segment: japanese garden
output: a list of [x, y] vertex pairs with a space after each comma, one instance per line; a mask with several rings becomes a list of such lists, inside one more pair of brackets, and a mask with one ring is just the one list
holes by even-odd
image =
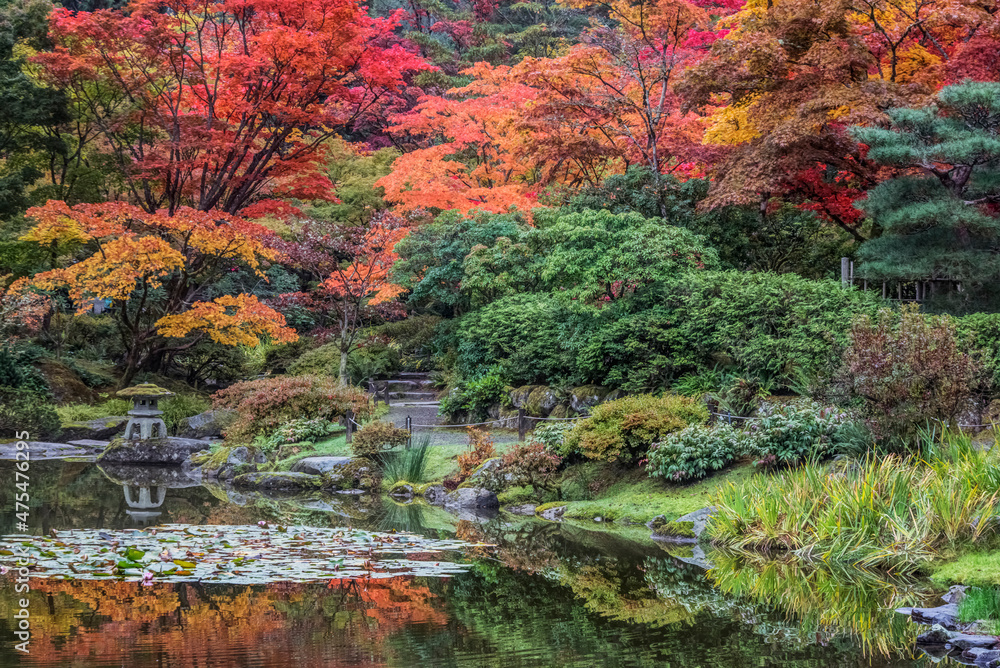
[[55, 666], [451, 666], [893, 667], [1000, 664], [1000, 3], [982, 0], [331, 0], [0, 0], [0, 666]]

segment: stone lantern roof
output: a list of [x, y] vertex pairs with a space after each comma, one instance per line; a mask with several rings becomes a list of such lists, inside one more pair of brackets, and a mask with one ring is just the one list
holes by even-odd
[[139, 397], [159, 399], [174, 396], [174, 393], [166, 389], [151, 383], [143, 383], [118, 391], [116, 395], [123, 398], [139, 398]]
[[164, 421], [160, 418], [162, 411], [158, 410], [158, 400], [175, 395], [170, 391], [150, 383], [145, 383], [118, 391], [116, 396], [133, 399], [133, 408], [127, 412], [131, 417], [125, 428], [125, 439], [132, 440], [145, 440], [155, 438], [164, 438], [168, 435]]

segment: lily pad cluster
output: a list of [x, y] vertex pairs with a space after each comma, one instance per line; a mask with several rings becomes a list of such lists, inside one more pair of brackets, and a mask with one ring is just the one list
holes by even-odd
[[143, 530], [106, 531], [98, 530], [70, 530], [46, 536], [11, 536], [0, 548], [0, 565], [13, 569], [26, 555], [31, 576], [70, 579], [94, 579], [109, 578], [173, 582], [203, 581], [237, 584], [259, 584], [278, 581], [301, 582], [332, 578], [345, 579], [366, 577], [377, 578], [404, 575], [447, 577], [467, 571], [467, 565], [460, 561], [462, 551], [483, 545], [460, 540], [432, 539], [415, 534], [330, 528], [269, 526], [262, 522], [259, 526], [198, 526], [171, 524]]

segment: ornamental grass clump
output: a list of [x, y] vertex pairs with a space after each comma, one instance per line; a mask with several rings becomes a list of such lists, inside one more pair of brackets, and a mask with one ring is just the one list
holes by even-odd
[[898, 572], [912, 572], [934, 557], [940, 549], [962, 543], [980, 543], [995, 534], [1000, 477], [999, 447], [983, 451], [974, 449], [966, 436], [945, 432], [928, 452], [928, 459], [895, 455], [830, 465], [811, 464], [774, 476], [756, 476], [720, 489], [714, 501], [719, 511], [710, 524], [710, 535], [721, 545], [750, 550], [790, 552], [806, 560], [818, 559]]

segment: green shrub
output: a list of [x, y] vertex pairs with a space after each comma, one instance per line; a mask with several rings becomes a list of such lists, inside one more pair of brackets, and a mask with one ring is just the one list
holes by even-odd
[[375, 421], [364, 425], [360, 430], [353, 435], [351, 446], [354, 456], [373, 458], [387, 450], [407, 444], [410, 437], [409, 430], [398, 428], [393, 423], [382, 421]]
[[556, 451], [560, 451], [565, 441], [567, 436], [575, 426], [575, 421], [568, 420], [548, 421], [537, 423], [531, 435], [532, 440], [536, 441]]
[[848, 343], [849, 322], [859, 313], [875, 313], [879, 301], [873, 294], [843, 290], [837, 282], [809, 280], [787, 274], [731, 272], [693, 272], [671, 281], [664, 281], [646, 297], [614, 307], [603, 320], [606, 324], [581, 348], [576, 370], [592, 382], [633, 392], [656, 390], [685, 375], [719, 367], [732, 367], [759, 378], [786, 378], [797, 368], [826, 369], [835, 367]]
[[579, 452], [589, 459], [630, 462], [642, 457], [653, 443], [663, 440], [669, 434], [680, 431], [691, 424], [702, 424], [708, 420], [708, 412], [704, 404], [691, 398], [675, 395], [665, 395], [661, 397], [650, 395], [635, 395], [604, 403], [595, 407], [590, 417], [580, 421], [567, 437], [561, 453]]
[[848, 415], [837, 408], [825, 408], [813, 402], [804, 401], [783, 406], [775, 405], [766, 405], [761, 408], [760, 419], [751, 422], [747, 429], [750, 435], [748, 451], [758, 457], [757, 465], [769, 467], [797, 465], [809, 459], [820, 459], [837, 451], [840, 445], [848, 441], [851, 435], [844, 430], [848, 423]]
[[0, 346], [0, 387], [23, 389], [28, 392], [46, 397], [51, 397], [50, 389], [44, 377], [32, 364], [41, 357], [43, 351], [36, 346], [24, 346], [14, 347], [6, 344]]
[[307, 375], [303, 376], [281, 376], [241, 382], [214, 394], [214, 404], [216, 408], [230, 408], [237, 411], [238, 417], [227, 432], [227, 438], [237, 442], [251, 442], [255, 436], [271, 434], [281, 425], [296, 419], [322, 418], [333, 421], [343, 417], [348, 410], [353, 411], [356, 420], [360, 421], [372, 415], [373, 408], [367, 394], [361, 389], [349, 386], [339, 386], [335, 378]]
[[722, 425], [712, 428], [701, 425], [692, 425], [676, 433], [668, 435], [664, 440], [653, 445], [649, 452], [646, 470], [652, 475], [676, 482], [700, 479], [706, 477], [709, 473], [723, 469], [744, 453], [747, 447], [747, 436], [727, 425]]
[[954, 320], [958, 336], [968, 342], [969, 349], [975, 351], [992, 381], [993, 387], [1000, 387], [1000, 313], [975, 313]]
[[44, 395], [34, 393], [21, 388], [0, 387], [0, 437], [16, 437], [18, 433], [28, 432], [28, 440], [54, 436], [59, 432], [61, 423], [54, 407], [49, 403]]
[[509, 388], [497, 367], [490, 371], [468, 381], [463, 382], [453, 388], [440, 402], [439, 413], [453, 417], [462, 413], [467, 413], [469, 418], [474, 421], [479, 421], [485, 419], [489, 408], [496, 405], [510, 406]]
[[315, 442], [324, 440], [336, 434], [345, 432], [346, 428], [341, 425], [323, 418], [314, 418], [312, 419], [297, 419], [282, 425], [269, 436], [261, 436], [254, 440], [254, 444], [261, 448], [268, 453], [275, 452], [280, 446], [293, 443]]
[[578, 385], [584, 380], [576, 370], [576, 359], [580, 347], [586, 342], [598, 325], [600, 312], [592, 307], [545, 294], [522, 294], [498, 300], [463, 317], [455, 330], [456, 369], [462, 378], [475, 378], [486, 370], [499, 366], [503, 375], [511, 385], [545, 384], [557, 386]]
[[183, 419], [208, 411], [211, 407], [211, 401], [201, 396], [193, 394], [178, 394], [160, 403], [160, 408], [163, 412], [162, 417], [170, 433], [175, 433]]
[[[369, 378], [385, 377], [394, 374], [401, 369], [400, 353], [397, 347], [382, 340], [366, 338], [361, 341], [359, 346], [349, 353], [347, 370], [352, 382], [362, 382]], [[341, 359], [340, 342], [332, 342], [305, 352], [289, 366], [289, 373], [295, 375], [315, 374], [338, 377]]]

